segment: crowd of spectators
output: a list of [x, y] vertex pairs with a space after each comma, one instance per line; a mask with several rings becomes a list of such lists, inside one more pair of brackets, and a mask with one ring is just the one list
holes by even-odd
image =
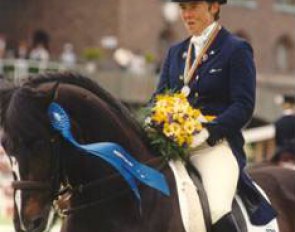
[[[27, 40], [22, 40], [13, 43], [12, 47], [11, 38], [7, 39], [6, 35], [0, 33], [0, 73], [6, 73], [3, 70], [4, 62], [3, 64], [2, 59], [11, 60], [17, 59], [17, 67], [20, 66], [24, 70], [29, 70], [28, 60], [33, 61], [29, 64], [41, 64], [41, 67], [48, 67], [49, 61], [53, 61], [59, 65], [61, 64], [62, 69], [74, 69], [78, 67], [84, 67], [87, 72], [89, 67], [90, 72], [113, 70], [126, 72], [135, 76], [144, 76], [148, 74], [156, 74], [157, 69], [156, 64], [157, 62], [155, 56], [150, 52], [145, 52], [138, 50], [125, 49], [118, 46], [117, 41], [111, 48], [101, 43], [100, 45], [82, 48], [81, 55], [77, 53], [73, 43], [69, 41], [61, 45], [61, 50], [59, 54], [51, 52], [50, 45], [50, 38], [49, 34], [42, 30], [37, 30], [33, 35], [31, 41]], [[120, 59], [117, 59], [118, 50], [120, 55]], [[121, 51], [127, 51], [124, 53]]]

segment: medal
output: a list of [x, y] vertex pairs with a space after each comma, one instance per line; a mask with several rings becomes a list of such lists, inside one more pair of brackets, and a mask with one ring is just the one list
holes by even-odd
[[190, 96], [189, 95], [191, 90], [189, 86], [188, 85], [184, 85], [181, 90], [181, 93], [186, 97]]
[[208, 55], [206, 54], [204, 54], [202, 58], [203, 63], [204, 62], [208, 60]]

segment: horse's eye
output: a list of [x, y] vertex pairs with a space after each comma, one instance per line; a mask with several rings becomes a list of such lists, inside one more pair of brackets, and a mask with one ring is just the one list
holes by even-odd
[[45, 144], [45, 140], [41, 139], [37, 139], [39, 140], [35, 140], [34, 143], [34, 147], [39, 147], [39, 148], [44, 146]]
[[1, 146], [5, 149], [3, 150], [7, 150], [8, 148], [8, 139], [7, 141], [6, 137], [2, 137], [0, 142]]
[[21, 140], [20, 143], [21, 146], [26, 149], [33, 149], [31, 148], [39, 147], [43, 145], [43, 139], [35, 138], [26, 138], [25, 140]]
[[0, 143], [3, 148], [5, 148], [6, 144], [4, 143], [6, 143], [4, 139], [2, 137]]

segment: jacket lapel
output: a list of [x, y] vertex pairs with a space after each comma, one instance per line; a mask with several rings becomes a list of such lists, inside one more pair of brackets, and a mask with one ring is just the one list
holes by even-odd
[[[203, 56], [201, 65], [208, 62], [209, 61], [213, 58], [214, 58], [216, 54], [218, 54], [226, 37], [230, 34], [229, 33], [223, 26], [217, 35], [216, 39], [213, 42], [207, 51]], [[187, 58], [187, 53], [191, 37], [188, 37], [181, 45], [178, 56], [180, 56], [178, 58], [180, 70], [181, 73], [183, 74], [185, 64], [186, 56]], [[194, 56], [194, 51], [193, 54]]]
[[[226, 37], [230, 34], [229, 33], [228, 31], [222, 27], [217, 36], [207, 51], [204, 55], [201, 63], [199, 69], [202, 65], [206, 63], [215, 57], [216, 54], [218, 54]], [[181, 83], [183, 83], [183, 76], [187, 54], [188, 49], [190, 42], [191, 37], [189, 37], [181, 43], [178, 52], [177, 57], [178, 55], [178, 59], [179, 74], [179, 78]], [[194, 51], [193, 54], [194, 56]]]
[[214, 58], [216, 54], [218, 54], [226, 37], [230, 34], [229, 33], [225, 28], [224, 30], [223, 26], [217, 35], [216, 39], [213, 42], [207, 51], [204, 55], [202, 59], [202, 61], [201, 65], [205, 64], [213, 58]]
[[179, 57], [178, 56], [180, 71], [180, 75], [183, 75], [185, 66], [186, 59], [188, 54], [188, 50], [190, 42], [191, 37], [188, 38], [184, 41], [183, 42], [181, 47], [179, 51], [180, 51], [178, 55]]

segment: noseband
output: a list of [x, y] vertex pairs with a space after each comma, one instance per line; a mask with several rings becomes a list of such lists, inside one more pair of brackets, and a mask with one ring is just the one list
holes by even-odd
[[12, 183], [12, 187], [14, 191], [18, 190], [41, 191], [49, 191], [51, 192], [52, 200], [55, 200], [59, 195], [63, 194], [64, 191], [59, 191], [59, 187], [62, 177], [62, 171], [61, 173], [62, 168], [61, 161], [62, 157], [59, 153], [60, 147], [60, 143], [58, 138], [57, 136], [50, 139], [51, 148], [52, 150], [53, 156], [51, 160], [51, 167], [53, 167], [53, 175], [52, 175], [50, 183], [46, 183], [42, 181], [27, 181], [17, 180], [16, 174], [14, 173], [13, 172], [14, 180]]
[[12, 184], [12, 188], [15, 190], [28, 190], [41, 191], [45, 191], [52, 190], [52, 186], [50, 184], [41, 182], [42, 181], [13, 181]]

